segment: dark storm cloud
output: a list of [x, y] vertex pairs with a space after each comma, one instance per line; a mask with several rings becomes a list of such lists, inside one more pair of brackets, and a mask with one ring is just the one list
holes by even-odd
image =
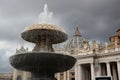
[[[13, 34], [12, 32], [3, 30], [5, 32], [1, 34], [10, 33], [8, 36], [4, 35], [5, 39], [6, 37], [8, 38], [9, 35], [14, 38], [18, 36], [17, 34], [21, 31], [26, 23], [33, 24], [31, 23], [35, 21], [35, 17], [37, 21], [37, 17], [42, 10], [45, 3], [48, 3], [49, 9], [49, 10], [54, 12], [54, 17], [60, 17], [61, 21], [61, 25], [65, 26], [66, 31], [72, 35], [71, 33], [73, 33], [75, 25], [79, 25], [83, 36], [86, 35], [85, 37], [89, 39], [95, 38], [99, 38], [104, 41], [103, 37], [104, 38], [108, 37], [108, 35], [106, 36], [103, 34], [110, 34], [112, 31], [112, 33], [118, 29], [120, 24], [120, 12], [119, 5], [120, 1], [118, 0], [71, 0], [73, 1], [67, 0], [62, 1], [58, 0], [53, 1], [43, 0], [40, 1], [36, 0], [18, 0], [20, 1], [13, 0], [12, 2], [8, 2], [8, 0], [3, 0], [5, 1], [1, 2], [2, 14], [3, 18], [10, 20], [12, 20], [14, 21], [10, 23], [13, 25], [7, 25], [5, 28], [5, 29], [9, 27], [9, 29], [14, 29], [14, 31]], [[23, 20], [26, 19], [26, 21]], [[18, 32], [16, 33], [14, 33], [14, 32]], [[15, 22], [18, 21], [20, 22]], [[94, 28], [94, 32], [93, 30]]]
[[[120, 0], [1, 0], [0, 3], [0, 41], [7, 41], [8, 43], [12, 43], [9, 45], [16, 43], [22, 43], [22, 41], [20, 37], [20, 33], [22, 32], [25, 27], [29, 25], [37, 22], [39, 13], [43, 10], [43, 7], [46, 2], [48, 5], [49, 11], [51, 11], [54, 13], [53, 17], [57, 18], [60, 23], [61, 26], [66, 30], [69, 35], [69, 37], [72, 37], [76, 25], [79, 25], [80, 31], [83, 37], [88, 38], [86, 39], [91, 40], [95, 39], [98, 40], [102, 42], [108, 41], [108, 37], [115, 34], [115, 32], [119, 27], [120, 29], [120, 7], [119, 9]], [[1, 48], [0, 53], [0, 57], [1, 56], [3, 55], [4, 57], [7, 56], [2, 54], [1, 53], [6, 53], [5, 48], [3, 51]], [[9, 71], [10, 69], [5, 67], [1, 68], [0, 66], [0, 72], [3, 71], [4, 73], [5, 69], [9, 69], [5, 71]], [[1, 59], [0, 65], [7, 66], [3, 63], [7, 60], [3, 60], [3, 58], [0, 58]], [[15, 48], [16, 48], [16, 46], [12, 46]], [[10, 50], [9, 48], [8, 52]]]

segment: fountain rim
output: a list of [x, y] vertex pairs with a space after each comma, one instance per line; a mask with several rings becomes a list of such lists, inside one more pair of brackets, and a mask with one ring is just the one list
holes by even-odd
[[67, 34], [66, 31], [59, 26], [51, 23], [36, 23], [38, 24], [33, 24], [26, 27], [23, 31], [23, 32], [31, 30], [40, 29], [53, 30], [60, 31], [66, 34]]
[[30, 51], [26, 52], [22, 52], [19, 54], [15, 54], [9, 57], [11, 58], [12, 56], [19, 55], [30, 54], [34, 54], [32, 53], [37, 54], [48, 54], [57, 55], [55, 54], [62, 55], [72, 57], [75, 59], [77, 59], [75, 57], [68, 54], [59, 53], [55, 52], [43, 51], [44, 52], [40, 51], [42, 52], [34, 51]]

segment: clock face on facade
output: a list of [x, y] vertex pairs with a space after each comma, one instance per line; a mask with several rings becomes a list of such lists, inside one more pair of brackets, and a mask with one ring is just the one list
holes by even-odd
[[101, 77], [96, 77], [95, 80], [111, 80], [113, 79], [109, 76], [99, 76]]

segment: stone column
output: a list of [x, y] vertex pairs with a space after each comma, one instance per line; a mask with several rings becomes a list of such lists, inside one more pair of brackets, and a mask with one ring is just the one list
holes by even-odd
[[79, 65], [75, 65], [75, 80], [78, 80], [78, 67], [77, 66]]
[[95, 80], [95, 74], [94, 65], [95, 64], [91, 63], [91, 80]]
[[65, 71], [63, 74], [63, 77], [64, 75], [63, 80], [67, 80], [66, 77], [67, 76]]
[[60, 80], [60, 73], [57, 73], [57, 80]]
[[109, 62], [106, 63], [107, 69], [107, 76], [111, 76], [110, 64]]
[[82, 80], [82, 66], [80, 65], [78, 65], [78, 80]]
[[16, 69], [14, 69], [13, 76], [13, 80], [16, 80], [18, 75], [18, 70]]
[[117, 80], [120, 80], [120, 61], [117, 61], [117, 64], [118, 76], [119, 79]]
[[67, 80], [70, 80], [70, 71], [67, 71]]
[[96, 70], [96, 76], [101, 76], [101, 64], [99, 62], [98, 67]]
[[24, 71], [23, 74], [23, 80], [27, 80], [28, 78], [28, 73]]

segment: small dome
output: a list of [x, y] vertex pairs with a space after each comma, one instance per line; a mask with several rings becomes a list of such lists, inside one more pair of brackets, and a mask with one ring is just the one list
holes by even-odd
[[66, 51], [67, 50], [75, 48], [83, 49], [84, 47], [83, 42], [84, 44], [85, 38], [82, 37], [78, 28], [79, 27], [77, 27], [73, 37], [71, 38], [73, 39], [68, 40], [66, 47]]

